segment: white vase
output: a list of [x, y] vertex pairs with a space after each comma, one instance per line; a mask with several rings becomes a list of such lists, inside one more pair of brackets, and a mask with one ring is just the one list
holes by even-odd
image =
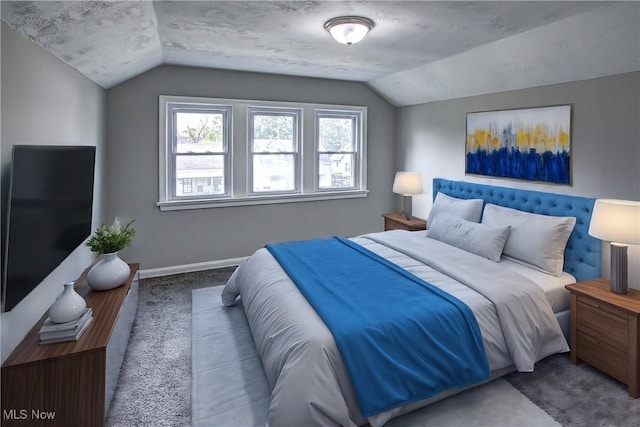
[[82, 315], [86, 307], [86, 301], [74, 290], [74, 282], [69, 282], [64, 284], [64, 290], [49, 309], [48, 314], [51, 321], [57, 323], [65, 323], [76, 319]]
[[92, 267], [87, 276], [88, 285], [95, 290], [108, 290], [116, 288], [124, 284], [130, 273], [130, 269], [129, 265], [118, 257], [117, 252], [112, 253], [103, 254], [101, 259]]

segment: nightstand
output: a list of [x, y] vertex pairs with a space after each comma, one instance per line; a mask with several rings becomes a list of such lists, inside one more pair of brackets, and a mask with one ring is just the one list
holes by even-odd
[[610, 281], [603, 279], [594, 279], [565, 286], [571, 293], [571, 328], [570, 332], [571, 362], [575, 364], [583, 361], [597, 368], [627, 385], [629, 395], [634, 398], [640, 397], [640, 362], [639, 358], [640, 324], [640, 290], [629, 289], [628, 294], [617, 294], [610, 291]]
[[426, 220], [414, 217], [409, 220], [404, 218], [403, 214], [397, 213], [385, 213], [381, 215], [384, 217], [384, 231], [399, 229], [411, 231], [417, 231], [426, 229]]

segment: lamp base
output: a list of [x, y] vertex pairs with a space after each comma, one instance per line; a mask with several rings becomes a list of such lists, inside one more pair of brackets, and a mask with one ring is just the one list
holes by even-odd
[[627, 255], [627, 245], [623, 245], [615, 243], [611, 243], [611, 291], [615, 293], [626, 294], [628, 286], [628, 279], [627, 275], [628, 270]]
[[407, 195], [403, 196], [404, 201], [404, 205], [403, 214], [404, 218], [410, 220], [412, 217], [412, 196], [405, 196]]

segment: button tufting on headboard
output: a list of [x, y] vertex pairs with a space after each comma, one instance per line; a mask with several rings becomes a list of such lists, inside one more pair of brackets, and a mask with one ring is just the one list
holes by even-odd
[[576, 217], [576, 224], [565, 249], [565, 261], [564, 270], [570, 273], [579, 281], [601, 277], [601, 241], [588, 235], [588, 229], [595, 200], [583, 197], [511, 188], [435, 178], [433, 182], [433, 198], [439, 192], [462, 199], [479, 198], [485, 202], [529, 212], [547, 215]]

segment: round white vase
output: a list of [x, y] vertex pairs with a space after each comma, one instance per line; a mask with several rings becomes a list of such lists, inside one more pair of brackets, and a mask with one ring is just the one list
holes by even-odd
[[95, 290], [108, 290], [116, 288], [124, 284], [130, 273], [130, 269], [129, 265], [118, 257], [116, 252], [113, 253], [103, 254], [101, 259], [92, 267], [87, 276], [88, 285]]
[[57, 323], [65, 323], [76, 319], [82, 315], [86, 307], [86, 301], [74, 290], [74, 282], [69, 282], [64, 284], [64, 290], [49, 309], [48, 314], [51, 321]]

